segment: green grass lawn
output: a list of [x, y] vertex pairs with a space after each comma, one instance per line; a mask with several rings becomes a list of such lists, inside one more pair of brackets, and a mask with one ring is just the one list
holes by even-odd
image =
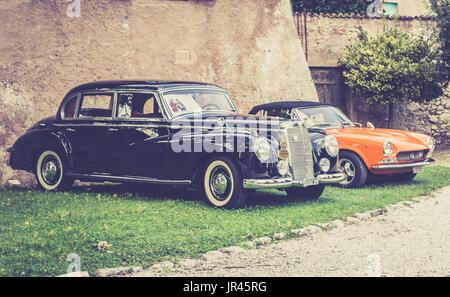
[[[394, 184], [383, 182], [377, 182], [362, 189], [346, 190], [329, 186], [317, 202], [288, 202], [284, 193], [275, 190], [255, 192], [245, 208], [238, 210], [225, 210], [208, 207], [200, 199], [199, 194], [181, 189], [137, 186], [99, 185], [88, 187], [77, 187], [71, 192], [47, 193], [34, 190], [27, 191], [13, 190], [0, 191], [0, 276], [48, 276], [66, 273], [67, 255], [75, 253], [81, 257], [81, 269], [90, 272], [100, 268], [134, 265], [147, 265], [164, 260], [176, 260], [183, 257], [194, 257], [206, 251], [238, 244], [249, 239], [302, 227], [311, 224], [344, 218], [354, 213], [382, 207], [400, 201], [427, 194], [450, 183], [450, 167], [427, 167], [412, 183]], [[100, 241], [106, 241], [113, 246], [107, 250], [97, 250], [92, 246]]]

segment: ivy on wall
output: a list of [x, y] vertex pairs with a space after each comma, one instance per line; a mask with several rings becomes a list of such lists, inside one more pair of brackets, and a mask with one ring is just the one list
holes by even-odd
[[368, 5], [374, 1], [360, 0], [291, 0], [292, 4], [293, 10], [297, 12], [323, 13], [348, 13], [365, 14], [367, 10]]
[[440, 47], [441, 53], [440, 51], [441, 58], [439, 62], [440, 72], [442, 79], [446, 81], [446, 86], [449, 82], [450, 78], [450, 0], [430, 0], [432, 9], [436, 16], [437, 26], [439, 29], [438, 38], [438, 42]]

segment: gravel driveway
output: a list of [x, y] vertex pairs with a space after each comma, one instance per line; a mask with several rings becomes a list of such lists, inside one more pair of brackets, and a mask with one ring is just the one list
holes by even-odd
[[198, 260], [184, 260], [174, 267], [169, 266], [170, 270], [161, 268], [138, 272], [134, 276], [209, 276], [450, 276], [450, 185], [434, 193], [435, 197], [400, 207], [388, 207], [388, 212], [382, 215], [354, 225], [350, 225], [325, 232], [316, 233], [310, 236], [275, 243], [248, 250], [236, 247], [208, 253]]

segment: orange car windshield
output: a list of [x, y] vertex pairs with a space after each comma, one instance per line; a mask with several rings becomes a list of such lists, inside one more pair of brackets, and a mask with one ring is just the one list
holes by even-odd
[[340, 126], [355, 126], [355, 124], [341, 111], [337, 108], [332, 106], [318, 106], [316, 107], [309, 107], [301, 108], [297, 109], [308, 117], [308, 121], [312, 127], [317, 127]]

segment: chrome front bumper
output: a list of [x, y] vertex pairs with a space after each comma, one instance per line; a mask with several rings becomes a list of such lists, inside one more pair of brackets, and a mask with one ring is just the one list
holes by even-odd
[[325, 184], [339, 183], [346, 178], [346, 173], [333, 173], [331, 174], [322, 174], [318, 175], [314, 178], [310, 179], [306, 179], [301, 181], [294, 180], [290, 177], [286, 177], [267, 179], [244, 179], [243, 184], [244, 189], [263, 189], [278, 188], [301, 187], [307, 187], [312, 185]]
[[372, 166], [372, 170], [382, 170], [399, 169], [412, 168], [417, 167], [421, 167], [429, 165], [435, 162], [435, 160], [431, 158], [421, 162], [406, 163], [394, 164], [387, 164]]

